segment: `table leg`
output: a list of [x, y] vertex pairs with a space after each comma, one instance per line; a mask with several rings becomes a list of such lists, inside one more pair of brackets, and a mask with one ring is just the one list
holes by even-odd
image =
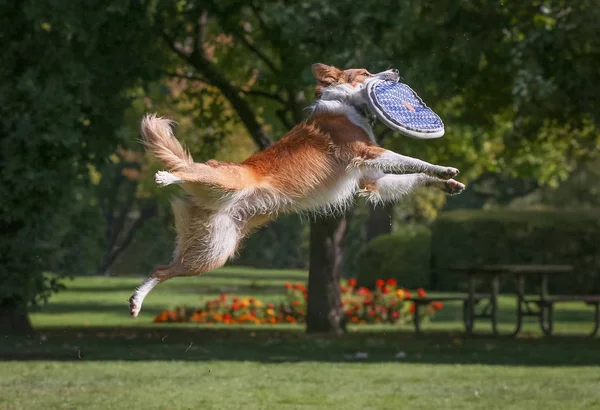
[[516, 288], [517, 304], [517, 308], [516, 313], [517, 317], [517, 321], [515, 329], [511, 335], [516, 336], [520, 332], [522, 325], [523, 313], [523, 309], [525, 289], [524, 277], [519, 275], [517, 278]]
[[415, 332], [417, 333], [421, 333], [421, 326], [420, 307], [420, 303], [414, 302], [413, 301], [413, 305], [415, 309], [414, 314], [414, 320]]
[[497, 322], [497, 309], [498, 299], [500, 284], [500, 280], [499, 275], [494, 275], [492, 279], [491, 305], [491, 314], [492, 330], [494, 335], [498, 335]]
[[595, 337], [597, 334], [600, 327], [600, 303], [597, 302], [593, 304], [594, 308], [594, 327], [590, 335], [590, 336]]
[[542, 302], [540, 305], [540, 325], [543, 332], [546, 336], [551, 336], [553, 329], [553, 303], [546, 303]]
[[474, 275], [468, 275], [468, 298], [463, 307], [463, 318], [467, 334], [471, 334], [473, 330], [474, 326], [475, 314], [475, 300], [474, 302], [475, 294], [475, 280]]

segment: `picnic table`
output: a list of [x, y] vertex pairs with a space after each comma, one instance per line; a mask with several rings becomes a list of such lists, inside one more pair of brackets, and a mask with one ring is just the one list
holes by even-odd
[[[466, 331], [471, 335], [477, 318], [487, 318], [491, 320], [493, 333], [498, 336], [498, 297], [500, 289], [500, 281], [502, 277], [510, 277], [516, 282], [515, 295], [517, 299], [516, 326], [511, 335], [517, 335], [521, 330], [524, 317], [538, 317], [541, 329], [545, 335], [551, 335], [553, 330], [553, 313], [554, 303], [580, 301], [594, 308], [594, 325], [590, 336], [595, 336], [598, 332], [600, 325], [600, 295], [550, 295], [548, 291], [549, 276], [568, 274], [573, 271], [573, 267], [569, 265], [481, 265], [483, 266], [460, 267], [449, 268], [453, 271], [460, 272], [467, 276], [468, 286], [467, 295], [452, 296], [452, 300], [463, 300], [463, 318]], [[539, 281], [539, 293], [534, 296], [527, 296], [525, 292], [526, 279], [534, 279]], [[476, 293], [477, 279], [486, 279], [490, 285], [490, 293], [484, 294]], [[476, 309], [481, 302], [487, 302], [479, 313]]]

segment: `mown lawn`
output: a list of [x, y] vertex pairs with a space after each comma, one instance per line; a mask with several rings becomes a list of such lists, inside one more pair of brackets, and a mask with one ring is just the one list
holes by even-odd
[[[68, 283], [69, 289], [53, 297], [48, 305], [31, 316], [38, 333], [29, 337], [4, 337], [0, 343], [0, 355], [3, 360], [0, 378], [0, 409], [326, 409], [333, 406], [342, 409], [588, 409], [600, 408], [600, 339], [564, 335], [570, 332], [584, 334], [590, 329], [591, 312], [582, 304], [565, 305], [557, 313], [557, 329], [562, 335], [552, 338], [542, 338], [532, 322], [519, 339], [493, 338], [486, 335], [490, 326], [477, 326], [482, 335], [466, 339], [463, 335], [458, 304], [449, 304], [426, 326], [424, 336], [415, 336], [409, 326], [399, 329], [388, 326], [351, 328], [351, 333], [341, 336], [307, 336], [300, 326], [284, 325], [276, 326], [219, 327], [192, 325], [152, 325], [152, 316], [163, 309], [182, 304], [194, 305], [202, 297], [211, 297], [223, 292], [254, 296], [267, 300], [277, 300], [285, 281], [305, 281], [306, 273], [294, 271], [260, 271], [242, 268], [227, 268], [201, 278], [174, 280], [158, 287], [149, 295], [139, 318], [128, 317], [127, 299], [142, 278], [80, 278]], [[502, 297], [502, 329], [510, 331], [514, 306], [510, 297]]]

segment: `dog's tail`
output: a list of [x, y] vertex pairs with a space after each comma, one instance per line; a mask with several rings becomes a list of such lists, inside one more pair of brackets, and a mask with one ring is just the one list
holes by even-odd
[[174, 171], [184, 168], [194, 162], [190, 154], [180, 143], [174, 136], [171, 125], [171, 120], [162, 117], [158, 117], [154, 114], [148, 114], [143, 119], [141, 123], [141, 133], [143, 137], [143, 143], [146, 149], [154, 154], [156, 158], [166, 165], [169, 170]]

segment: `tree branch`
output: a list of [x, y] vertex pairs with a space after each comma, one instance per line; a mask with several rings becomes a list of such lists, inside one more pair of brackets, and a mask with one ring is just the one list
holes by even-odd
[[247, 95], [252, 95], [259, 96], [271, 99], [276, 101], [284, 105], [287, 105], [287, 102], [279, 95], [259, 90], [249, 90], [247, 91], [241, 90], [241, 92]]
[[262, 125], [257, 121], [255, 114], [246, 100], [240, 96], [240, 92], [222, 73], [204, 54], [195, 50], [189, 55], [185, 53], [176, 46], [174, 40], [166, 33], [162, 31], [161, 36], [169, 48], [175, 52], [178, 56], [191, 65], [205, 77], [209, 83], [218, 88], [223, 95], [230, 103], [238, 115], [251, 136], [260, 149], [264, 149], [269, 146], [272, 142]]

